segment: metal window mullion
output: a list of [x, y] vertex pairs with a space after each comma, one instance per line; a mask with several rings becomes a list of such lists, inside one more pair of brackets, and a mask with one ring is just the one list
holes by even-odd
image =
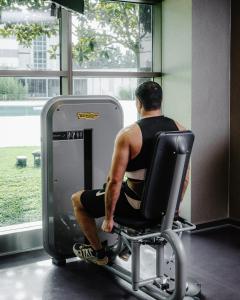
[[112, 2], [126, 2], [140, 4], [154, 5], [159, 3], [163, 1], [164, 0], [107, 0], [105, 1]]
[[0, 70], [0, 77], [55, 77], [66, 76], [68, 72], [64, 71], [57, 71], [39, 70]]
[[72, 73], [74, 77], [95, 77], [110, 78], [114, 77], [117, 78], [123, 77], [128, 78], [146, 78], [161, 77], [163, 73], [159, 72], [129, 72], [109, 71], [73, 71]]
[[61, 94], [63, 95], [67, 95], [72, 94], [73, 90], [73, 86], [72, 79], [73, 76], [72, 71], [72, 23], [71, 13], [68, 11], [64, 9], [61, 10], [60, 32], [60, 67], [62, 72], [65, 74], [61, 76]]
[[68, 71], [68, 94], [71, 95], [73, 94], [73, 63], [72, 46], [72, 15], [69, 11], [68, 20], [68, 46]]
[[[160, 2], [159, 4], [152, 7], [152, 45], [153, 53], [152, 51], [153, 59], [153, 72], [159, 71], [162, 75], [162, 27], [162, 18], [161, 14], [162, 6]], [[159, 76], [157, 77], [161, 77], [163, 76]]]

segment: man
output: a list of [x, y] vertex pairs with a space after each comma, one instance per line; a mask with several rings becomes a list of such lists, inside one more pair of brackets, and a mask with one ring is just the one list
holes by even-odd
[[[114, 215], [130, 217], [140, 216], [141, 196], [146, 178], [146, 171], [149, 167], [151, 162], [155, 138], [155, 134], [159, 131], [170, 131], [185, 130], [182, 126], [171, 119], [161, 115], [162, 90], [160, 85], [153, 81], [149, 81], [140, 85], [136, 90], [136, 107], [141, 119], [135, 123], [121, 130], [116, 137], [111, 166], [106, 184], [104, 188], [100, 190], [80, 191], [72, 195], [72, 202], [76, 218], [81, 228], [91, 245], [82, 245], [78, 243], [73, 246], [73, 250], [76, 256], [95, 263], [99, 265], [104, 265], [108, 263], [108, 257], [98, 237], [95, 219], [96, 218], [105, 216], [102, 226], [102, 230], [106, 232], [111, 232], [114, 224], [113, 219]], [[184, 193], [188, 183], [188, 176], [187, 174], [184, 187]], [[123, 181], [125, 175], [127, 180]]]

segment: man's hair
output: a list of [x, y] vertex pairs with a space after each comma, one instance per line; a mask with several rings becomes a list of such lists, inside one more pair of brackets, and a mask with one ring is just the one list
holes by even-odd
[[162, 98], [162, 90], [161, 86], [157, 83], [152, 81], [148, 81], [139, 85], [136, 90], [135, 93], [136, 96], [142, 104], [145, 111], [146, 110], [147, 111], [159, 109], [161, 108]]

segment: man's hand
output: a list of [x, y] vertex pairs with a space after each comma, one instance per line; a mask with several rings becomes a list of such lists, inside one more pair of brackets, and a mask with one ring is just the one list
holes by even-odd
[[107, 220], [108, 219], [104, 219], [102, 226], [102, 230], [105, 232], [111, 233], [110, 232], [112, 231], [114, 224], [114, 223], [113, 219]]

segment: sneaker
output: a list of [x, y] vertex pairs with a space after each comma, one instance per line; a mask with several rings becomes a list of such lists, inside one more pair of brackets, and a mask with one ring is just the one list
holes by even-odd
[[91, 245], [77, 243], [73, 245], [73, 251], [76, 256], [84, 260], [94, 263], [98, 265], [106, 265], [108, 262], [108, 257], [106, 256], [102, 258], [100, 258], [97, 256], [97, 252], [93, 249]]
[[128, 261], [131, 255], [131, 253], [127, 246], [125, 247], [124, 247], [122, 251], [118, 254], [119, 258], [120, 258], [125, 261]]

